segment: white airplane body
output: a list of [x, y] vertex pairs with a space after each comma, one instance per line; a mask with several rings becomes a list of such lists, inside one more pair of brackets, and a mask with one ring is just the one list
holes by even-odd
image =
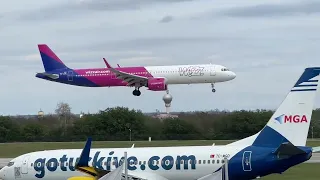
[[[28, 153], [13, 159], [7, 166], [0, 170], [0, 178], [7, 180], [21, 178], [25, 180], [41, 179], [44, 180], [92, 180], [97, 179], [102, 176], [100, 171], [115, 170], [119, 165], [119, 161], [123, 156], [124, 152], [127, 152], [128, 170], [128, 174], [139, 179], [166, 180], [202, 180], [214, 175], [223, 165], [224, 158], [228, 158], [228, 172], [229, 180], [246, 180], [253, 179], [275, 173], [282, 173], [291, 167], [304, 162], [310, 159], [313, 153], [318, 152], [320, 148], [307, 147], [306, 144], [308, 132], [310, 125], [315, 96], [319, 88], [319, 77], [320, 67], [306, 68], [302, 75], [295, 84], [279, 107], [274, 113], [264, 128], [259, 132], [254, 135], [227, 145], [221, 146], [193, 146], [171, 147], [156, 147], [110, 148], [90, 149], [88, 142], [83, 150], [79, 149], [68, 150], [70, 149], [41, 151]], [[75, 170], [76, 163], [75, 158], [81, 157], [77, 164], [77, 170]], [[87, 170], [93, 167], [93, 170]]]

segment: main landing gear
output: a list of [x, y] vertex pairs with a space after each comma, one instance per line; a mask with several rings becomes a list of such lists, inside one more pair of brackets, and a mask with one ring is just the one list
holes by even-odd
[[214, 83], [211, 83], [212, 91], [214, 94], [216, 91], [214, 87]]
[[140, 92], [139, 88], [135, 87], [137, 88], [131, 93], [135, 96], [140, 96], [141, 94], [141, 90]]

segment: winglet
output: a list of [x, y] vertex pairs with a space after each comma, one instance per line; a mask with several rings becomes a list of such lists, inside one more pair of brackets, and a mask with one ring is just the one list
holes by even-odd
[[120, 65], [118, 64], [117, 65], [120, 69]]
[[130, 147], [133, 148], [134, 148], [135, 144], [134, 144]]
[[107, 67], [108, 68], [112, 68], [105, 58], [103, 58], [104, 61]]
[[88, 166], [90, 152], [92, 139], [91, 137], [88, 137], [87, 141], [85, 145], [84, 149], [83, 149], [78, 162], [77, 165], [79, 167], [88, 167], [89, 165]]

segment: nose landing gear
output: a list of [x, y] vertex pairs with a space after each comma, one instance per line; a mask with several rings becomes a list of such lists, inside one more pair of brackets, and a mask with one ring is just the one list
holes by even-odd
[[212, 91], [214, 94], [216, 91], [216, 89], [214, 87], [214, 83], [211, 83]]

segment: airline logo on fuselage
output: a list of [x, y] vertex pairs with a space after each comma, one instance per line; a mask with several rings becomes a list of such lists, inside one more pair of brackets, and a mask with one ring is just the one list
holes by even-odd
[[[148, 168], [155, 171], [160, 169], [163, 170], [172, 170], [170, 169], [180, 170], [185, 169], [183, 170], [189, 169], [190, 165], [192, 170], [196, 169], [196, 157], [193, 155], [179, 155], [175, 157], [168, 155], [161, 158], [161, 157], [154, 155], [148, 159], [142, 160], [138, 160], [136, 156], [128, 156], [127, 160], [128, 162], [128, 170], [133, 171], [139, 169], [143, 171]], [[67, 155], [63, 155], [59, 158], [39, 158], [34, 161], [34, 170], [38, 173], [34, 176], [38, 178], [44, 178], [46, 171], [52, 172], [59, 171], [75, 171], [75, 165], [79, 158], [80, 157], [68, 157]], [[111, 170], [115, 169], [122, 164], [124, 157], [119, 158], [119, 157], [113, 155], [115, 151], [111, 151], [107, 157], [103, 156], [99, 156], [102, 151], [97, 151], [94, 155], [94, 157], [89, 157], [89, 165], [93, 166], [98, 169]]]
[[291, 123], [307, 123], [308, 121], [306, 115], [287, 115], [283, 114], [275, 118], [275, 121], [279, 122], [280, 124]]
[[204, 68], [206, 67], [200, 66], [191, 66], [187, 67], [179, 67], [179, 70], [180, 76], [190, 76], [188, 77], [195, 76], [203, 76], [204, 74]]

